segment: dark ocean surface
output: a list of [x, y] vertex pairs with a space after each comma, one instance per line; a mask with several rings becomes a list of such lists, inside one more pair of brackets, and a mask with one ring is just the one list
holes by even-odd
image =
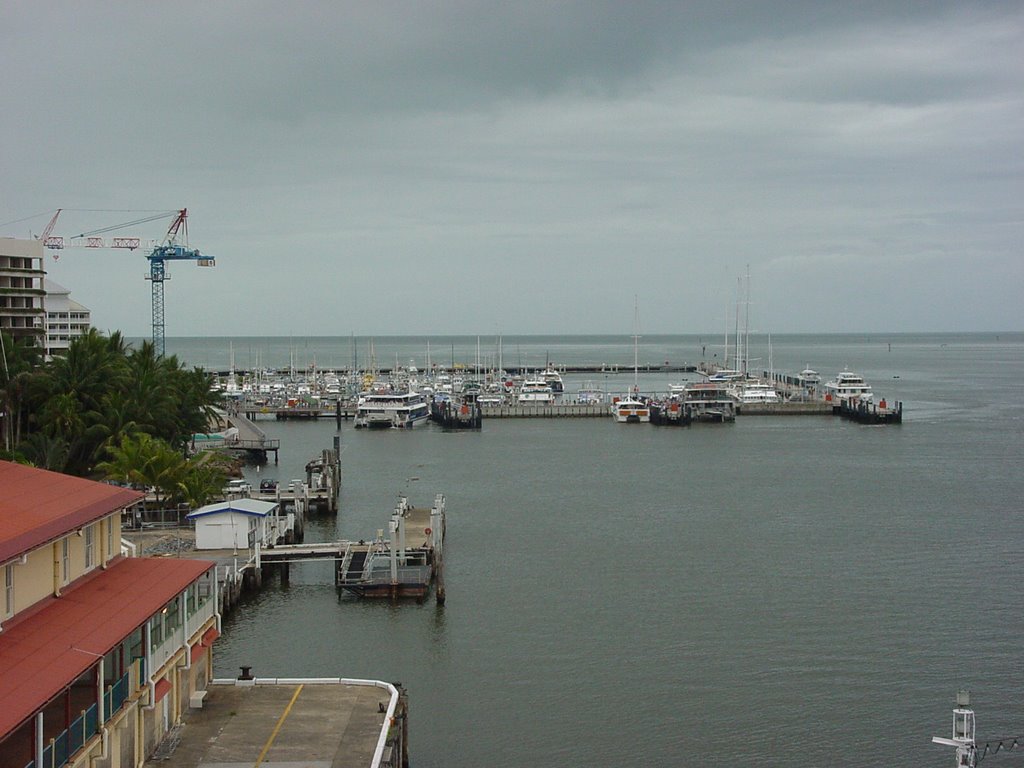
[[[399, 492], [426, 507], [441, 492], [448, 505], [447, 605], [360, 601], [337, 593], [329, 564], [294, 566], [289, 587], [274, 580], [229, 617], [217, 647], [216, 674], [232, 678], [245, 663], [259, 676], [350, 676], [400, 681], [410, 693], [410, 761], [420, 768], [467, 766], [952, 766], [953, 749], [930, 744], [932, 735], [950, 736], [954, 692], [971, 689], [980, 740], [1024, 734], [1024, 482], [1024, 334], [775, 336], [751, 341], [751, 368], [794, 374], [809, 365], [828, 379], [846, 367], [864, 375], [879, 396], [906, 402], [901, 426], [865, 427], [826, 417], [739, 417], [734, 424], [667, 428], [613, 423], [611, 419], [486, 420], [480, 432], [446, 433], [430, 423], [409, 431], [367, 432], [342, 426], [344, 482], [339, 516], [311, 520], [306, 540], [371, 537], [385, 525]], [[226, 370], [233, 354], [236, 368], [368, 366], [370, 339], [167, 339], [167, 350], [190, 364]], [[500, 347], [504, 365], [618, 364], [625, 372], [589, 378], [610, 392], [632, 385], [633, 340], [623, 337], [505, 337]], [[301, 477], [304, 463], [333, 442], [334, 421], [315, 423], [259, 422], [282, 445], [280, 464], [248, 469], [250, 479]], [[372, 340], [377, 365], [427, 365], [428, 340], [432, 363], [475, 365], [477, 337], [382, 337]], [[721, 336], [647, 336], [638, 343], [640, 363], [694, 363], [724, 353]], [[640, 389], [664, 392], [679, 374], [640, 374]], [[498, 358], [498, 341], [481, 337], [479, 359], [489, 366]], [[985, 759], [991, 767], [1024, 765], [1024, 754], [1015, 752]], [[566, 376], [567, 396], [588, 377]]]

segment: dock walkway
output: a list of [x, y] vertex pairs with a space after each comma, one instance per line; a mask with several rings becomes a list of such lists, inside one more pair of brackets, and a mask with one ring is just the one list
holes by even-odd
[[272, 452], [274, 456], [274, 463], [278, 464], [278, 454], [280, 447], [280, 440], [275, 438], [268, 438], [265, 433], [244, 415], [236, 413], [224, 413], [223, 417], [226, 423], [237, 430], [237, 436], [232, 439], [210, 439], [200, 442], [194, 441], [193, 448], [223, 449], [243, 452], [257, 456], [261, 463], [266, 461], [267, 454]]

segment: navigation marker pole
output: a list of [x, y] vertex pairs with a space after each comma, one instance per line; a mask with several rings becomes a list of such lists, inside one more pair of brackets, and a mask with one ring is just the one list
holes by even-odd
[[953, 738], [933, 737], [931, 742], [939, 744], [956, 747], [956, 766], [966, 768], [972, 768], [976, 767], [977, 757], [975, 739], [975, 712], [969, 708], [970, 700], [969, 691], [962, 690], [957, 693], [956, 706], [953, 711]]

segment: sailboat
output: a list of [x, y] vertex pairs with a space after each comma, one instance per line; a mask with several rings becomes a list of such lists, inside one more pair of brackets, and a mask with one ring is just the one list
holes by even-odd
[[638, 306], [635, 296], [634, 343], [634, 382], [632, 390], [623, 398], [614, 400], [611, 407], [612, 413], [618, 423], [646, 423], [650, 421], [650, 409], [648, 404], [639, 398], [638, 377]]

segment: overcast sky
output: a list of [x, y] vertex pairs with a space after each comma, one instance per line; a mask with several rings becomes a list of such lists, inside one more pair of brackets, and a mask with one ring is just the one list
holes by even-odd
[[[1024, 4], [944, 2], [586, 2], [60, 3], [7, 1], [0, 12], [0, 223], [43, 214], [0, 229], [0, 235], [24, 237], [41, 231], [55, 208], [67, 208], [53, 232], [67, 236], [136, 219], [147, 211], [189, 208], [189, 245], [217, 258], [214, 270], [173, 263], [166, 289], [166, 335], [356, 335], [469, 333], [633, 333], [635, 295], [643, 333], [723, 332], [749, 264], [751, 329], [764, 332], [951, 331], [1024, 330]], [[50, 276], [91, 309], [96, 327], [144, 337], [151, 331], [148, 262], [140, 252], [74, 249], [46, 262]], [[159, 239], [169, 219], [119, 232]]]

